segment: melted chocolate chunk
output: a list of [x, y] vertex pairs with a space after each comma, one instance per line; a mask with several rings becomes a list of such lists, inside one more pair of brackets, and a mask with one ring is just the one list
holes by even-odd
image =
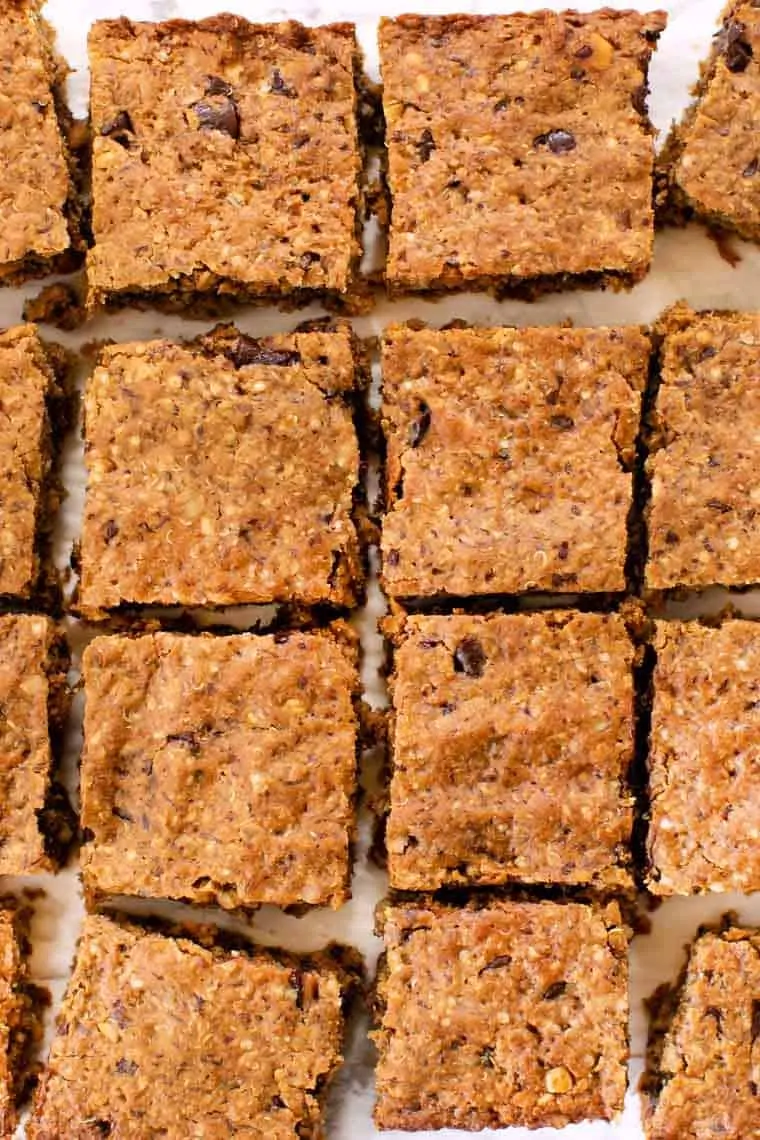
[[487, 659], [481, 644], [475, 637], [467, 636], [458, 644], [454, 653], [454, 668], [455, 672], [463, 673], [468, 676], [479, 677], [483, 674]]

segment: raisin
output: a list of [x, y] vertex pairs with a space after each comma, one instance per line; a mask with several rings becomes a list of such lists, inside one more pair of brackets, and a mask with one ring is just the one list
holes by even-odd
[[272, 72], [270, 80], [270, 91], [275, 94], [290, 98], [295, 98], [297, 93], [294, 88], [286, 82], [279, 69], [275, 68]]
[[225, 353], [235, 367], [239, 368], [255, 364], [286, 367], [299, 363], [301, 359], [300, 353], [296, 351], [268, 348], [255, 339], [240, 335], [234, 343]]
[[562, 414], [552, 415], [550, 419], [551, 426], [563, 431], [570, 430], [574, 427], [574, 420], [569, 416]]
[[198, 130], [212, 130], [226, 134], [234, 139], [238, 139], [240, 134], [240, 121], [237, 108], [233, 100], [225, 96], [213, 96], [214, 101], [206, 100], [201, 100], [194, 104], [192, 108], [198, 120]]
[[422, 132], [420, 139], [415, 145], [421, 163], [428, 162], [432, 154], [436, 149], [436, 145], [431, 131], [426, 127]]
[[733, 73], [739, 73], [745, 70], [753, 57], [752, 47], [745, 36], [746, 28], [741, 22], [730, 20], [725, 23], [715, 39], [719, 51], [723, 53], [727, 69]]
[[453, 659], [455, 672], [463, 673], [468, 676], [479, 677], [483, 674], [486, 662], [486, 656], [481, 644], [475, 637], [469, 636], [461, 640], [455, 650]]
[[511, 964], [512, 960], [511, 956], [504, 954], [496, 957], [484, 965], [479, 971], [479, 975], [489, 971], [507, 967]]
[[139, 1066], [135, 1062], [122, 1057], [116, 1064], [116, 1072], [125, 1075], [133, 1076], [137, 1073]]
[[431, 425], [432, 415], [430, 408], [425, 401], [420, 400], [418, 404], [418, 415], [411, 423], [409, 429], [409, 443], [412, 448], [418, 447], [427, 434]]
[[760, 157], [755, 156], [743, 170], [743, 177], [752, 177], [756, 175], [760, 169]]
[[132, 138], [129, 136], [135, 136], [134, 128], [131, 117], [127, 111], [122, 110], [111, 120], [102, 125], [100, 129], [101, 136], [111, 138], [120, 145], [128, 149], [131, 144]]
[[569, 131], [562, 129], [556, 129], [540, 135], [536, 136], [533, 143], [534, 147], [546, 146], [554, 155], [562, 155], [568, 153], [576, 148], [577, 143], [574, 135]]
[[567, 990], [567, 983], [564, 981], [560, 981], [550, 984], [543, 994], [543, 1000], [553, 1000], [565, 994]]
[[225, 80], [218, 76], [210, 75], [206, 77], [205, 93], [208, 95], [221, 95], [229, 97], [232, 93], [232, 88]]

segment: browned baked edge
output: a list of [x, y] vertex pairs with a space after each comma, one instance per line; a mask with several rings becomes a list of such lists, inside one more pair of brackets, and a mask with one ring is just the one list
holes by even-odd
[[49, 991], [32, 983], [29, 977], [29, 960], [31, 953], [30, 933], [31, 909], [21, 904], [17, 898], [3, 895], [0, 899], [0, 906], [11, 919], [18, 954], [17, 971], [9, 981], [13, 996], [13, 1003], [1, 1012], [9, 1031], [9, 1042], [7, 1059], [12, 1086], [11, 1090], [12, 1102], [8, 1112], [0, 1111], [0, 1136], [11, 1138], [18, 1122], [18, 1107], [26, 1097], [36, 1081], [40, 1065], [34, 1058], [43, 1035], [43, 1012], [51, 1000]]

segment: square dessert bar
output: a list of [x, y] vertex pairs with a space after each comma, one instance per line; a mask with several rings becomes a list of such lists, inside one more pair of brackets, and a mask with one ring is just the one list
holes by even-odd
[[111, 1135], [133, 1140], [157, 1135], [172, 1140], [206, 1137], [256, 1136], [280, 1140], [321, 1137], [325, 1087], [340, 1064], [344, 1025], [343, 1006], [353, 984], [350, 973], [328, 952], [301, 960], [259, 949], [231, 949], [168, 936], [105, 917], [86, 917], [73, 973], [58, 1020], [57, 1033], [35, 1098], [28, 1134], [30, 1140]]
[[686, 113], [682, 122], [674, 128], [657, 163], [663, 174], [662, 212], [665, 217], [677, 221], [695, 216], [709, 223], [736, 230], [746, 238], [760, 241], [760, 148], [757, 137], [757, 124], [760, 119], [760, 10], [754, 0], [732, 0], [723, 11], [721, 28], [714, 38], [712, 53], [702, 68], [702, 74], [695, 90], [696, 100]]
[[386, 506], [382, 540], [384, 587], [391, 597], [466, 596], [530, 592], [613, 592], [625, 589], [629, 513], [633, 503], [632, 474], [642, 395], [647, 378], [651, 342], [639, 329], [501, 328], [415, 329], [401, 325], [387, 328], [383, 342], [383, 427], [387, 443]]
[[25, 874], [50, 870], [63, 854], [70, 838], [69, 812], [63, 794], [54, 780], [55, 766], [54, 746], [63, 729], [68, 703], [66, 680], [69, 659], [65, 644], [51, 619], [37, 615], [6, 615], [0, 617], [0, 798], [0, 875]]
[[512, 882], [593, 886], [608, 889], [632, 888], [630, 845], [633, 801], [628, 779], [633, 756], [633, 648], [621, 617], [567, 612], [554, 614], [410, 616], [396, 629], [392, 694], [392, 774], [386, 836], [391, 887], [408, 890], [435, 890], [441, 887], [503, 885]]
[[756, 441], [760, 428], [760, 390], [756, 381], [760, 362], [760, 313], [697, 313], [680, 304], [663, 317], [660, 381], [647, 466], [652, 495], [648, 508], [649, 554], [644, 581], [653, 589], [718, 585], [739, 587], [760, 581], [760, 462]]
[[68, 152], [59, 115], [63, 114], [59, 99], [68, 68], [54, 53], [52, 30], [41, 17], [41, 0], [4, 0], [0, 12], [0, 237], [0, 284], [16, 284], [29, 277], [64, 270], [72, 245], [79, 247], [78, 218]]
[[379, 1052], [375, 1122], [382, 1129], [420, 1130], [444, 1128], [560, 1127], [572, 1122], [616, 1116], [622, 1108], [627, 1081], [626, 1066], [628, 1057], [627, 932], [616, 904], [600, 907], [578, 903], [495, 901], [458, 908], [423, 902], [385, 906], [380, 915], [386, 950], [378, 975], [379, 1026], [374, 1035]]
[[86, 649], [83, 660], [86, 705], [82, 767], [83, 879], [89, 899], [118, 894], [165, 898], [247, 909], [269, 902], [287, 907], [305, 904], [339, 905], [349, 897], [350, 864], [357, 788], [357, 650], [347, 626], [312, 633], [231, 636], [156, 634], [139, 637], [98, 637]]
[[653, 134], [646, 107], [648, 64], [666, 13], [604, 10], [590, 13], [541, 11], [498, 16], [406, 16], [380, 22], [379, 42], [387, 136], [391, 217], [387, 280], [395, 291], [474, 287], [524, 295], [581, 284], [628, 288], [648, 271], [653, 245]]
[[48, 404], [58, 392], [58, 383], [52, 362], [38, 338], [35, 325], [22, 325], [0, 332], [0, 595], [19, 600], [29, 600], [41, 590], [43, 532], [47, 526], [49, 479], [52, 463], [52, 443]]
[[18, 1106], [33, 1075], [32, 1053], [42, 1034], [42, 1009], [47, 994], [29, 982], [28, 912], [5, 899], [0, 910], [0, 1137], [7, 1140], [14, 1136], [18, 1120]]
[[278, 295], [300, 301], [345, 295], [351, 288], [361, 252], [359, 238], [362, 161], [357, 128], [357, 90], [361, 60], [353, 24], [308, 28], [292, 21], [273, 25], [252, 24], [238, 16], [222, 15], [196, 22], [134, 23], [126, 19], [95, 22], [89, 37], [91, 75], [93, 247], [87, 259], [90, 306], [160, 297], [179, 304], [220, 294], [246, 301]]
[[284, 602], [349, 606], [362, 591], [363, 565], [354, 518], [354, 498], [359, 492], [359, 453], [352, 402], [363, 381], [350, 328], [344, 325], [255, 341], [229, 326], [191, 343], [154, 342], [117, 345], [104, 349], [85, 394], [85, 433], [88, 479], [81, 548], [80, 607], [91, 616], [124, 604], [205, 605]]
[[657, 655], [649, 757], [650, 815], [648, 838], [649, 890], [656, 895], [684, 895], [704, 892], [760, 890], [760, 765], [760, 623], [744, 620], [726, 620], [716, 629], [693, 622], [658, 622], [654, 644]]
[[729, 926], [701, 932], [691, 947], [685, 972], [676, 987], [662, 987], [649, 1004], [653, 1019], [645, 1085], [644, 1122], [647, 1140], [701, 1140], [710, 1136], [749, 1140], [760, 1135], [760, 1108], [757, 1097], [760, 1086], [760, 931]]

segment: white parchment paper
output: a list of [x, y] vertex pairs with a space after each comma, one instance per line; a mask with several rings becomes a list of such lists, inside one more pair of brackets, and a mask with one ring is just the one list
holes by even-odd
[[[371, 315], [354, 321], [361, 335], [377, 334], [388, 321], [420, 317], [438, 326], [456, 317], [482, 324], [546, 324], [569, 318], [579, 325], [650, 322], [669, 304], [683, 297], [696, 307], [760, 308], [760, 251], [739, 242], [733, 243], [742, 260], [732, 269], [701, 229], [696, 227], [657, 236], [653, 272], [629, 294], [582, 292], [550, 296], [536, 303], [501, 302], [479, 295], [458, 295], [435, 302], [419, 300], [381, 304]], [[469, 11], [476, 12], [511, 11], [531, 4], [437, 0], [387, 0], [382, 9], [372, 0], [295, 0], [279, 4], [250, 0], [49, 0], [46, 15], [58, 31], [59, 47], [71, 65], [70, 94], [75, 113], [85, 114], [87, 94], [86, 35], [92, 20], [127, 15], [135, 19], [198, 18], [225, 9], [258, 21], [296, 18], [310, 24], [349, 19], [357, 24], [370, 72], [377, 75], [376, 26], [380, 13]], [[642, 1136], [636, 1087], [645, 1043], [643, 1000], [660, 982], [674, 978], [682, 959], [682, 948], [703, 921], [714, 920], [727, 908], [737, 909], [742, 920], [760, 923], [760, 896], [716, 895], [668, 902], [652, 915], [652, 933], [635, 938], [631, 955], [631, 1084], [623, 1117], [613, 1124], [580, 1124], [559, 1132], [547, 1128], [531, 1133], [518, 1129], [482, 1134], [522, 1140], [565, 1136], [569, 1140], [638, 1140]], [[367, 861], [368, 818], [365, 812], [353, 883], [353, 900], [339, 912], [316, 911], [301, 919], [284, 916], [271, 907], [262, 909], [248, 928], [258, 940], [308, 951], [336, 938], [359, 947], [372, 969], [380, 946], [372, 934], [374, 906], [385, 890], [385, 876]], [[718, 18], [722, 0], [673, 0], [661, 4], [627, 0], [628, 8], [666, 7], [670, 18], [651, 70], [653, 120], [661, 132], [681, 113]], [[56, 1009], [66, 983], [83, 912], [76, 864], [57, 875], [4, 881], [2, 888], [43, 887], [45, 895], [35, 903], [33, 978], [51, 987]], [[359, 1017], [353, 1025], [346, 1063], [331, 1098], [329, 1136], [339, 1140], [365, 1140], [378, 1134], [371, 1123], [373, 1051], [366, 1037], [366, 1020]], [[146, 312], [126, 312], [97, 320], [73, 335], [44, 330], [72, 348], [102, 336], [118, 340], [197, 334], [208, 324]], [[57, 532], [58, 559], [63, 566], [79, 527], [84, 481], [80, 440], [75, 432], [66, 443], [64, 477], [68, 494]], [[367, 609], [356, 617], [365, 644], [364, 679], [369, 701], [379, 706], [386, 700], [378, 669], [382, 649], [374, 627], [383, 602], [373, 584]], [[321, 312], [315, 306], [298, 316], [261, 308], [241, 311], [237, 324], [254, 336], [289, 329], [299, 320]], [[39, 282], [19, 290], [0, 290], [0, 327], [20, 322], [24, 297], [37, 293]], [[67, 780], [75, 789], [82, 699], [77, 698], [66, 750]], [[673, 612], [701, 613], [720, 609], [727, 593], [715, 590], [686, 608], [673, 606]], [[752, 614], [760, 613], [757, 593], [732, 598], [739, 610]], [[75, 650], [83, 644], [85, 633], [72, 621], [67, 625]], [[223, 924], [246, 929], [246, 925], [210, 912], [201, 913]], [[573, 6], [587, 11], [602, 4], [577, 0]], [[190, 914], [188, 908], [163, 908], [175, 915]], [[159, 907], [132, 905], [131, 910], [156, 911]], [[430, 1133], [445, 1138], [463, 1133]], [[402, 1133], [385, 1133], [400, 1140]]]

